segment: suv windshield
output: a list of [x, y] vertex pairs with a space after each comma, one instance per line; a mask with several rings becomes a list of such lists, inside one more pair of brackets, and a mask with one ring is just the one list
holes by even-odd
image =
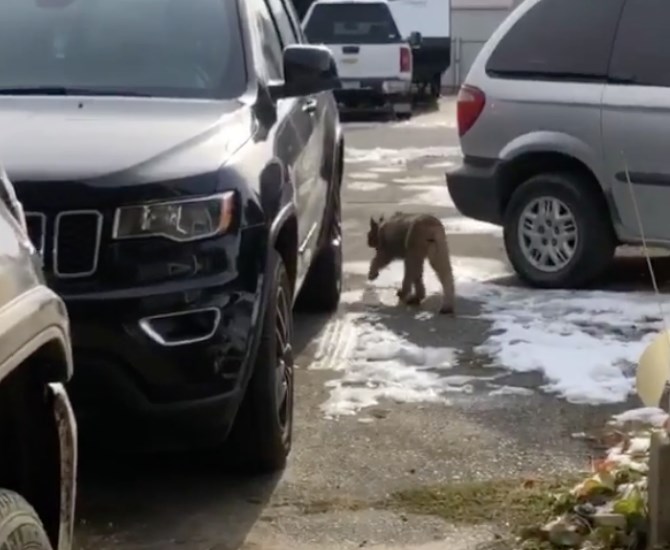
[[313, 43], [336, 44], [380, 44], [397, 42], [401, 40], [399, 31], [387, 6], [381, 3], [352, 3], [337, 3], [316, 5], [306, 25], [305, 34], [309, 41]]
[[247, 84], [236, 3], [230, 0], [1, 0], [0, 5], [0, 93], [46, 94], [61, 95], [70, 93], [228, 99], [240, 96]]

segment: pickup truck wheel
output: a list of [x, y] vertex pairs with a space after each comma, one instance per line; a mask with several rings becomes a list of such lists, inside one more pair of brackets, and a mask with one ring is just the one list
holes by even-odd
[[616, 246], [616, 240], [606, 203], [583, 175], [571, 173], [545, 173], [530, 178], [514, 192], [505, 213], [504, 232], [505, 245], [509, 259], [519, 276], [530, 285], [542, 288], [577, 288], [589, 285], [604, 272], [612, 261]]
[[32, 506], [16, 493], [2, 489], [0, 493], [0, 547], [4, 550], [53, 550], [49, 539], [39, 518]]
[[291, 285], [287, 272], [279, 254], [273, 251], [271, 260], [274, 264], [269, 300], [266, 310], [259, 347], [253, 373], [249, 382], [229, 439], [234, 455], [234, 465], [255, 474], [274, 472], [284, 467], [292, 444], [294, 393], [294, 365], [292, 348], [293, 324]]
[[342, 248], [341, 203], [340, 188], [341, 174], [336, 176], [329, 223], [329, 238], [324, 247], [320, 250], [311, 267], [302, 288], [297, 305], [301, 310], [319, 313], [329, 313], [335, 311], [339, 305], [342, 286], [343, 255]]

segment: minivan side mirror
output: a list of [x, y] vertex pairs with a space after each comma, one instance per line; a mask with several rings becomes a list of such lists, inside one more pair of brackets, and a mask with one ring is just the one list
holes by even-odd
[[336, 64], [331, 52], [327, 47], [319, 45], [311, 45], [297, 44], [287, 46], [283, 53], [284, 81], [281, 90], [277, 89], [273, 95], [276, 99], [309, 95], [340, 88], [341, 86]]
[[409, 43], [411, 47], [415, 48], [420, 46], [422, 42], [422, 37], [421, 33], [417, 31], [414, 31], [410, 33], [409, 39]]

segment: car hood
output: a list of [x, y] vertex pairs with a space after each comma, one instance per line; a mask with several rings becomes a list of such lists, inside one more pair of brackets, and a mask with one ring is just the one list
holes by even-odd
[[253, 130], [253, 118], [249, 107], [238, 101], [210, 101], [105, 97], [85, 98], [63, 97], [2, 97], [0, 101], [0, 161], [13, 181], [44, 181], [85, 180], [130, 175], [135, 182], [173, 179], [215, 170], [249, 139]]

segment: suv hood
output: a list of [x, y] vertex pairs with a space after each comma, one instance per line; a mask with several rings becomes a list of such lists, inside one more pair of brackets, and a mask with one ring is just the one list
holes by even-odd
[[0, 102], [0, 164], [4, 165], [10, 178], [15, 181], [89, 180], [127, 173], [136, 182], [172, 179], [215, 170], [249, 139], [253, 130], [253, 120], [249, 107], [238, 101], [215, 101], [105, 97], [84, 98], [68, 97], [1, 97]]

